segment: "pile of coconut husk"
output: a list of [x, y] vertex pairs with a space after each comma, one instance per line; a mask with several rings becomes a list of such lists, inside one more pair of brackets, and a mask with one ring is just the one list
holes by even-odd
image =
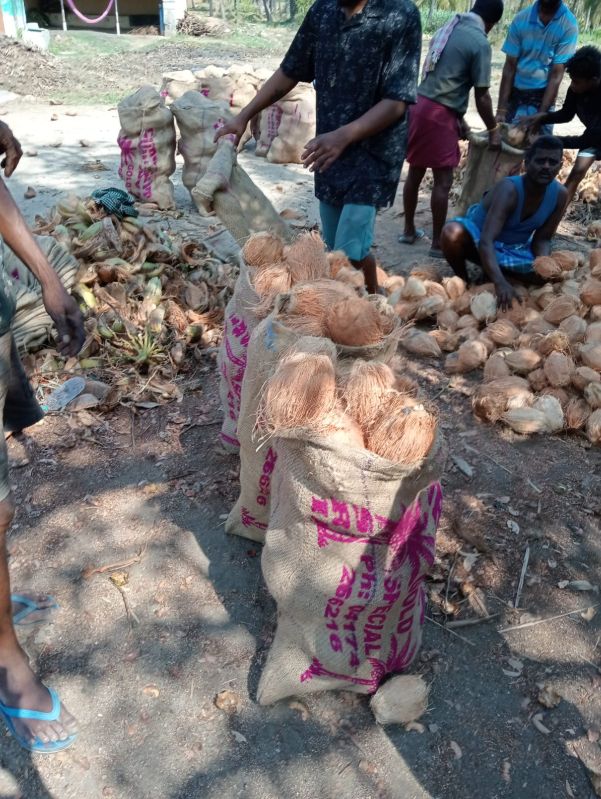
[[445, 352], [444, 369], [450, 375], [479, 371], [483, 381], [473, 395], [473, 409], [476, 417], [488, 422], [502, 421], [518, 433], [557, 433], [561, 431], [585, 431], [591, 443], [601, 443], [601, 249], [595, 249], [587, 259], [582, 253], [559, 251], [535, 260], [534, 269], [545, 282], [535, 287], [514, 286], [520, 301], [515, 300], [509, 310], [499, 312], [493, 285], [489, 283], [470, 288], [457, 276], [442, 279], [436, 266], [415, 267], [409, 277], [393, 276], [385, 282], [391, 304], [402, 321], [435, 319], [436, 328], [427, 332], [416, 328], [400, 342], [407, 352], [422, 357], [441, 358]]
[[133, 401], [143, 407], [182, 397], [176, 381], [178, 373], [189, 371], [196, 360], [214, 351], [221, 338], [223, 314], [238, 273], [238, 264], [225, 264], [211, 256], [200, 241], [186, 239], [184, 244], [137, 218], [127, 217], [121, 220], [108, 214], [91, 199], [68, 197], [57, 204], [46, 218], [37, 217], [35, 233], [53, 237], [78, 260], [79, 268], [72, 291], [79, 303], [85, 319], [86, 342], [78, 356], [64, 363], [54, 349], [45, 349], [29, 357], [28, 367], [42, 380], [51, 383], [66, 373], [93, 376], [113, 389], [109, 396], [111, 402]]
[[176, 28], [177, 32], [183, 35], [203, 37], [201, 36], [218, 37], [230, 33], [230, 29], [224, 21], [218, 18], [200, 15], [199, 13], [187, 11], [184, 16], [177, 24]]

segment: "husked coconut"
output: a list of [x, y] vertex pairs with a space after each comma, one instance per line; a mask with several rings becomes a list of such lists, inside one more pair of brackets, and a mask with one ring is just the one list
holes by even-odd
[[592, 382], [601, 382], [601, 374], [588, 366], [578, 366], [572, 376], [572, 385], [578, 390], [583, 392], [587, 385]]
[[564, 331], [558, 330], [554, 330], [541, 336], [536, 343], [536, 349], [544, 356], [548, 355], [553, 352], [568, 353], [570, 350], [570, 341], [568, 336]]
[[584, 397], [590, 406], [594, 410], [601, 408], [601, 382], [590, 382], [584, 389]]
[[569, 272], [575, 270], [581, 265], [582, 260], [580, 254], [572, 251], [564, 250], [556, 250], [551, 253], [551, 257], [559, 264], [563, 271]]
[[506, 365], [504, 354], [499, 352], [494, 352], [487, 360], [484, 366], [483, 375], [484, 382], [489, 382], [496, 379], [510, 376], [511, 372], [507, 364]]
[[540, 391], [540, 396], [552, 396], [558, 400], [563, 410], [567, 407], [571, 397], [567, 390], [563, 388], [559, 387], [547, 386]]
[[596, 370], [596, 371], [601, 372], [601, 344], [590, 343], [581, 345], [579, 351], [581, 360], [584, 365]]
[[568, 403], [565, 410], [566, 429], [571, 430], [579, 430], [584, 427], [591, 413], [591, 408], [585, 400], [578, 398], [572, 398]]
[[438, 344], [434, 338], [426, 333], [417, 331], [411, 331], [407, 336], [401, 339], [401, 344], [407, 352], [424, 357], [441, 357], [442, 352]]
[[557, 325], [566, 318], [576, 313], [578, 309], [578, 303], [575, 298], [567, 295], [562, 295], [552, 300], [546, 307], [542, 317], [549, 323]]
[[443, 310], [445, 305], [445, 300], [438, 296], [427, 296], [420, 301], [416, 310], [415, 317], [418, 321], [419, 320], [435, 316]]
[[570, 385], [575, 366], [573, 360], [569, 356], [557, 351], [553, 351], [545, 359], [543, 368], [546, 377], [550, 385], [557, 388]]
[[429, 688], [420, 675], [397, 675], [385, 682], [377, 691], [370, 702], [370, 706], [377, 722], [382, 725], [393, 724], [406, 724], [419, 718], [427, 710]]
[[450, 354], [445, 361], [445, 370], [451, 373], [462, 373], [471, 371], [483, 365], [487, 358], [488, 354], [485, 345], [479, 341], [465, 341], [459, 348], [455, 359]]
[[499, 345], [506, 346], [511, 344], [516, 341], [519, 335], [519, 330], [512, 322], [506, 319], [500, 319], [487, 326], [486, 330], [492, 341]]
[[562, 321], [559, 326], [559, 330], [565, 333], [571, 343], [580, 342], [584, 340], [587, 328], [587, 322], [578, 315], [572, 315], [563, 320]]
[[442, 279], [442, 284], [450, 300], [456, 300], [467, 291], [467, 287], [465, 281], [456, 276]]
[[549, 385], [545, 373], [544, 369], [538, 368], [529, 373], [527, 378], [529, 383], [534, 391], [538, 392], [542, 390]]
[[466, 314], [458, 318], [459, 319], [456, 326], [456, 330], [461, 330], [468, 327], [478, 328], [478, 321], [475, 317], [470, 314]]
[[475, 415], [482, 420], [493, 423], [499, 420], [508, 409], [530, 405], [533, 398], [528, 382], [522, 378], [513, 376], [492, 380], [477, 387], [472, 398], [472, 407]]
[[533, 263], [533, 268], [536, 273], [545, 280], [558, 280], [563, 278], [564, 274], [560, 265], [553, 257], [547, 256], [538, 256]]
[[601, 343], [601, 322], [596, 322], [589, 325], [587, 329], [585, 339], [586, 343]]
[[506, 357], [506, 361], [510, 369], [517, 374], [526, 374], [537, 368], [541, 363], [541, 357], [539, 353], [531, 349], [523, 348], [510, 353]]
[[595, 410], [590, 415], [587, 421], [586, 428], [587, 437], [588, 437], [592, 444], [601, 444], [601, 410]]
[[460, 317], [451, 307], [446, 307], [437, 315], [437, 321], [438, 327], [448, 330], [452, 332], [455, 330]]
[[587, 279], [581, 288], [580, 295], [581, 300], [588, 306], [592, 306], [601, 304], [601, 280], [592, 277]]
[[422, 280], [418, 278], [410, 276], [406, 281], [404, 286], [401, 291], [401, 295], [403, 299], [412, 301], [415, 300], [420, 300], [426, 296], [426, 288]]
[[458, 334], [445, 329], [438, 328], [430, 332], [430, 335], [435, 339], [442, 351], [447, 352], [453, 352], [458, 348], [460, 341]]
[[496, 297], [488, 291], [484, 291], [473, 297], [470, 303], [471, 314], [480, 322], [487, 322], [492, 321], [496, 317], [497, 307]]

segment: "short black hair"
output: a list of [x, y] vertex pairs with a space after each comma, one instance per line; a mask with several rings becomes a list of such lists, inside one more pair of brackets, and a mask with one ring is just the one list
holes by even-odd
[[503, 0], [476, 0], [471, 10], [474, 13], [480, 16], [484, 21], [486, 23], [493, 25], [499, 22], [502, 17], [504, 9]]
[[566, 65], [566, 70], [571, 78], [590, 79], [601, 78], [601, 50], [591, 45], [580, 47], [569, 60]]
[[530, 146], [526, 152], [525, 156], [525, 160], [529, 160], [535, 155], [538, 150], [543, 150], [560, 151], [563, 155], [563, 143], [558, 137], [550, 135], [544, 135], [537, 138]]

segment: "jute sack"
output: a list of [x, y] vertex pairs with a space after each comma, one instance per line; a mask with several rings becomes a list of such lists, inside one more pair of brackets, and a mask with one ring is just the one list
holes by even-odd
[[[263, 386], [275, 369], [281, 357], [299, 338], [298, 332], [288, 329], [279, 318], [286, 310], [291, 298], [290, 293], [278, 296], [273, 313], [258, 324], [250, 338], [242, 388], [237, 432], [240, 449], [240, 495], [229, 515], [225, 526], [226, 532], [263, 543], [270, 515], [271, 477], [277, 459], [273, 445], [265, 444], [260, 447], [255, 435], [257, 411]], [[397, 328], [380, 343], [363, 347], [336, 347], [339, 358], [360, 358], [390, 362], [396, 352], [398, 341]], [[373, 301], [387, 312], [395, 313], [383, 297], [373, 297]]]
[[228, 106], [223, 102], [209, 99], [197, 91], [188, 91], [172, 104], [171, 109], [176, 119], [180, 133], [178, 149], [184, 160], [182, 180], [187, 189], [191, 192], [200, 178], [204, 173], [217, 149], [217, 145], [214, 141], [215, 133], [231, 116]]
[[[44, 307], [41, 286], [22, 261], [4, 244], [3, 271], [11, 282], [16, 304], [11, 330], [20, 353], [35, 351], [47, 341], [54, 326], [53, 322]], [[59, 277], [68, 293], [74, 285], [79, 267], [78, 261], [51, 236], [34, 236], [38, 245]]]
[[196, 72], [194, 74], [199, 83], [201, 93], [213, 100], [226, 102], [230, 106], [232, 95], [236, 87], [236, 81], [234, 76], [228, 74], [222, 68], [210, 65], [204, 69]]
[[264, 706], [289, 696], [336, 689], [373, 694], [385, 675], [407, 670], [420, 648], [426, 598], [423, 581], [434, 560], [435, 536], [443, 502], [439, 479], [444, 466], [444, 448], [439, 435], [423, 463], [409, 468], [385, 460], [366, 450], [337, 447], [319, 439], [277, 438], [277, 469], [274, 475], [271, 516], [262, 555], [262, 570], [268, 588], [278, 605], [277, 629], [258, 687], [258, 702]]
[[479, 203], [486, 191], [503, 178], [516, 173], [524, 157], [524, 151], [510, 145], [503, 140], [501, 150], [495, 151], [488, 149], [488, 133], [470, 133], [467, 161], [464, 174], [461, 194], [456, 209], [459, 215], [465, 214], [469, 207], [475, 203]]
[[240, 257], [240, 272], [231, 298], [226, 307], [224, 317], [224, 333], [217, 360], [220, 378], [220, 397], [224, 418], [220, 435], [222, 444], [227, 451], [238, 452], [240, 448], [237, 431], [243, 381], [247, 362], [247, 352], [252, 332], [260, 321], [253, 310], [259, 302], [259, 298], [252, 285], [250, 271], [243, 258]]
[[241, 246], [252, 233], [267, 231], [279, 236], [286, 241], [290, 241], [293, 236], [292, 230], [279, 215], [269, 200], [248, 175], [238, 164], [233, 136], [229, 135], [221, 138], [215, 154], [192, 191], [192, 197], [200, 213], [207, 214], [214, 211], [233, 237]]
[[314, 138], [316, 125], [315, 93], [312, 87], [300, 87], [304, 90], [297, 92], [289, 99], [279, 102], [282, 113], [276, 136], [273, 140], [267, 154], [267, 160], [273, 163], [301, 163], [301, 157], [307, 142]]
[[283, 112], [280, 105], [274, 104], [265, 109], [260, 113], [257, 127], [254, 133], [255, 137], [258, 135], [255, 154], [260, 157], [266, 157], [273, 142], [277, 135]]
[[176, 140], [174, 119], [170, 110], [166, 107], [164, 98], [151, 86], [144, 86], [133, 94], [127, 97], [119, 103], [118, 110], [121, 127], [118, 140], [121, 151], [119, 174], [129, 192], [143, 201], [156, 203], [161, 210], [175, 208], [173, 185], [168, 177], [175, 172], [175, 148]]
[[167, 105], [182, 97], [186, 92], [198, 90], [199, 86], [199, 82], [190, 69], [163, 73], [160, 94], [164, 98]]

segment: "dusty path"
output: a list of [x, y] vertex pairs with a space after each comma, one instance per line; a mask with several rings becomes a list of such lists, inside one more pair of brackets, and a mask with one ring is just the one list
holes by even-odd
[[[494, 620], [450, 634], [428, 620], [422, 653], [416, 667], [433, 686], [422, 732], [377, 728], [365, 700], [342, 692], [260, 709], [253, 701], [261, 663], [273, 632], [274, 608], [262, 585], [259, 549], [252, 543], [225, 537], [222, 521], [236, 496], [237, 460], [220, 452], [216, 438], [219, 416], [214, 363], [209, 358], [180, 379], [185, 401], [132, 415], [125, 409], [95, 419], [90, 427], [70, 417], [49, 418], [27, 437], [28, 464], [12, 470], [20, 511], [9, 540], [14, 584], [55, 592], [62, 607], [53, 624], [32, 631], [23, 639], [36, 665], [80, 719], [82, 732], [76, 747], [53, 758], [31, 758], [7, 737], [2, 737], [0, 796], [27, 799], [107, 797], [126, 799], [283, 799], [335, 799], [544, 799], [595, 795], [581, 761], [601, 768], [598, 739], [601, 726], [600, 613], [569, 616], [521, 630], [500, 632], [510, 625], [596, 605], [600, 594], [557, 588], [562, 580], [584, 579], [599, 585], [601, 554], [599, 534], [601, 459], [583, 440], [560, 437], [529, 441], [475, 422], [468, 403], [473, 381], [459, 376], [448, 382], [437, 367], [409, 361], [408, 369], [437, 403], [450, 450], [474, 467], [471, 479], [451, 464], [445, 479], [446, 502], [431, 590], [433, 605], [447, 594], [450, 602], [465, 602], [459, 587], [473, 577]], [[119, 185], [116, 175], [116, 112], [105, 107], [71, 107], [21, 103], [9, 105], [6, 119], [36, 156], [25, 157], [10, 186], [30, 220], [66, 190], [86, 194], [98, 186]], [[317, 221], [310, 180], [299, 167], [274, 167], [245, 153], [243, 163], [280, 210], [289, 206]], [[400, 223], [398, 203], [378, 220], [379, 255], [384, 265], [401, 272], [425, 256], [423, 249], [401, 248], [395, 243]], [[177, 197], [182, 216], [162, 223], [185, 230], [200, 224], [178, 179]], [[525, 549], [530, 545], [530, 563], [519, 611], [511, 611]], [[564, 697], [552, 710], [536, 701], [544, 684]], [[225, 689], [234, 695], [231, 715], [215, 707], [214, 696]], [[115, 578], [104, 572], [85, 577], [92, 568], [122, 563]], [[29, 184], [39, 192], [34, 200], [21, 199]], [[107, 170], [89, 169], [97, 158]], [[13, 457], [23, 459], [12, 443]]]

